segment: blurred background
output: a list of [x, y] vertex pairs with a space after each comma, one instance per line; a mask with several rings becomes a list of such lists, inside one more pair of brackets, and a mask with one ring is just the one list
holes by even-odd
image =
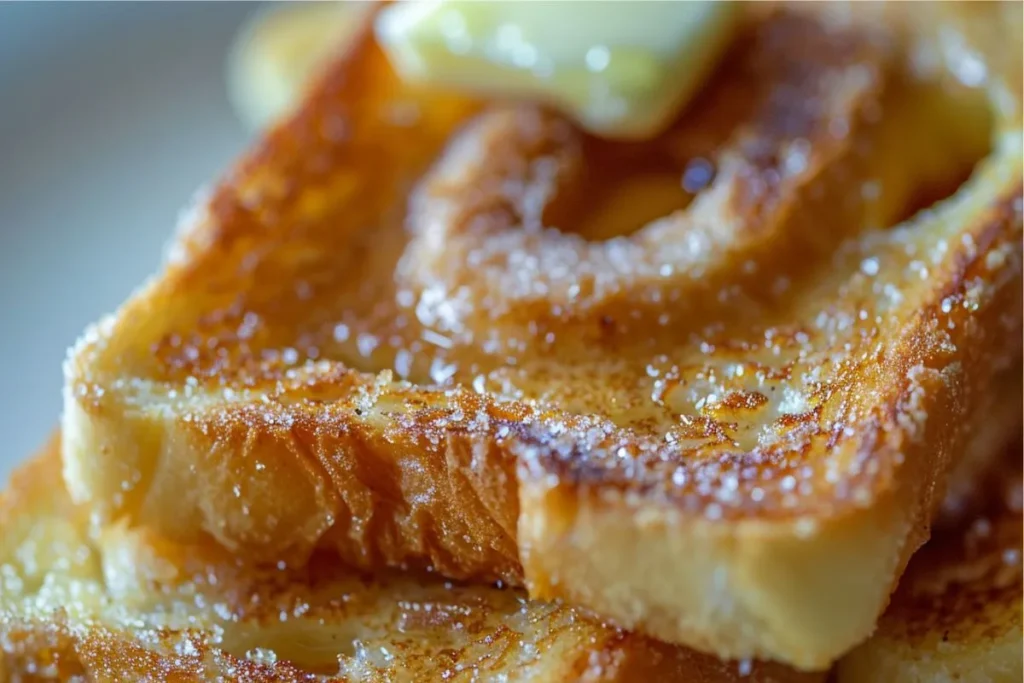
[[0, 481], [6, 480], [13, 465], [39, 446], [57, 423], [61, 404], [62, 364], [66, 351], [88, 323], [113, 310], [156, 266], [179, 211], [198, 187], [214, 179], [244, 147], [249, 136], [230, 106], [225, 85], [225, 60], [238, 29], [257, 6], [249, 3], [145, 3], [0, 3], [0, 307], [0, 373], [5, 387], [0, 402]]

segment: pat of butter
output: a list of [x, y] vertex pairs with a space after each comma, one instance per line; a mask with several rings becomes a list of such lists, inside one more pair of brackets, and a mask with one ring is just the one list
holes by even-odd
[[555, 2], [444, 0], [418, 0], [395, 3], [378, 14], [375, 34], [401, 77], [412, 82], [460, 87], [489, 95], [536, 99], [556, 105], [592, 132], [610, 137], [633, 138], [649, 137], [664, 128], [695, 94], [724, 51], [736, 25], [737, 9], [734, 3], [710, 0], [681, 2], [559, 0]]
[[297, 2], [271, 5], [249, 20], [235, 41], [227, 65], [228, 96], [245, 123], [253, 130], [257, 130], [288, 114], [299, 100], [307, 84], [330, 57], [342, 51], [369, 19], [374, 5], [369, 2]]

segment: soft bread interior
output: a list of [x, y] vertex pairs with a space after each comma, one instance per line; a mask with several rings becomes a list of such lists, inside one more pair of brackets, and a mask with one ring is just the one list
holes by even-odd
[[842, 659], [837, 669], [838, 683], [933, 683], [939, 681], [960, 681], [966, 683], [1015, 683], [1022, 679], [1024, 652], [1022, 637], [1022, 500], [1021, 445], [1008, 449], [1002, 461], [990, 469], [972, 493], [961, 498], [954, 513], [942, 520], [933, 537], [912, 560], [873, 637]]
[[386, 575], [368, 579], [315, 559], [303, 570], [248, 568], [218, 548], [177, 547], [146, 532], [115, 525], [90, 534], [86, 510], [72, 505], [61, 483], [57, 439], [46, 450], [15, 473], [9, 490], [0, 499], [0, 680], [66, 680], [79, 675], [96, 682], [132, 680], [327, 681], [568, 681], [734, 681], [821, 682], [821, 675], [802, 675], [778, 665], [727, 662], [607, 627], [569, 608], [528, 600], [522, 590], [459, 586], [430, 577]]

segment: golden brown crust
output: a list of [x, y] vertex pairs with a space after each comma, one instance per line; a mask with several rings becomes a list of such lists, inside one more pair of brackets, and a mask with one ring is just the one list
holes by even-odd
[[711, 683], [734, 681], [811, 683], [824, 677], [797, 673], [777, 665], [731, 663], [604, 626], [565, 607], [527, 601], [521, 590], [455, 586], [428, 578], [389, 576], [367, 579], [345, 573], [316, 557], [304, 570], [247, 568], [218, 550], [175, 547], [144, 532], [109, 527], [91, 542], [87, 537], [83, 511], [72, 506], [59, 481], [59, 454], [55, 440], [44, 453], [15, 473], [11, 489], [0, 498], [0, 526], [4, 538], [0, 562], [0, 671], [10, 680], [68, 680], [79, 674], [91, 681], [149, 680], [308, 681], [466, 681], [482, 679], [564, 681], [684, 680]]
[[[694, 107], [664, 137], [645, 143], [609, 143], [585, 137], [557, 117], [529, 106], [486, 109], [471, 98], [403, 89], [368, 36], [337, 62], [293, 119], [270, 134], [202, 204], [177, 241], [165, 270], [78, 344], [67, 364], [65, 475], [73, 495], [106, 519], [123, 518], [190, 542], [206, 535], [253, 561], [300, 561], [324, 546], [357, 568], [431, 568], [451, 578], [526, 583], [534, 595], [567, 598], [631, 627], [731, 656], [771, 656], [818, 668], [867, 635], [906, 561], [921, 541], [948, 472], [998, 385], [1012, 391], [1020, 355], [1021, 230], [1020, 99], [1012, 40], [975, 42], [974, 32], [930, 19], [922, 26], [961, 42], [957, 55], [921, 31], [904, 43], [899, 18], [804, 6], [757, 18]], [[997, 441], [1018, 416], [985, 421]], [[972, 177], [946, 201], [928, 204], [961, 181]], [[839, 593], [850, 609], [830, 610], [828, 598]], [[986, 27], [1004, 21], [991, 11], [977, 20]]]

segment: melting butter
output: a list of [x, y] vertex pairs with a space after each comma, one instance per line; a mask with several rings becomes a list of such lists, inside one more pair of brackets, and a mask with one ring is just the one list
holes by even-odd
[[380, 13], [375, 25], [377, 37], [400, 76], [412, 82], [465, 88], [491, 96], [534, 99], [556, 105], [592, 132], [611, 138], [644, 138], [658, 133], [697, 92], [733, 36], [738, 11], [734, 3], [710, 0], [679, 2], [562, 0], [550, 2], [527, 2], [520, 0], [420, 0], [395, 3]]

